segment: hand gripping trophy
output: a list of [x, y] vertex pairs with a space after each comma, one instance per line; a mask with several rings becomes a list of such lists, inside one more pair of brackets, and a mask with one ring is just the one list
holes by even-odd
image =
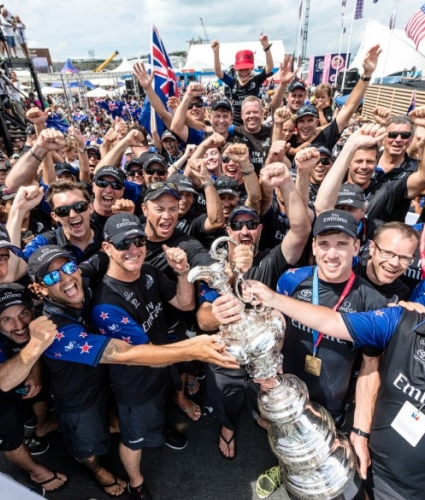
[[263, 306], [246, 307], [255, 297], [244, 300], [239, 289], [244, 280], [241, 272], [235, 267], [237, 277], [233, 292], [224, 271], [227, 264], [227, 250], [218, 247], [225, 242], [238, 243], [228, 237], [222, 237], [215, 240], [211, 248], [211, 256], [219, 261], [209, 266], [198, 266], [189, 271], [188, 280], [192, 283], [197, 280], [202, 280], [222, 295], [237, 296], [241, 303], [241, 320], [237, 323], [220, 326], [221, 341], [225, 344], [227, 352], [233, 355], [241, 365], [245, 365], [248, 372], [252, 377], [259, 379], [267, 379], [272, 388], [259, 394], [259, 408], [262, 416], [271, 422], [269, 433], [269, 442], [273, 452], [279, 460], [280, 470], [288, 494], [294, 499], [331, 500], [353, 500], [358, 493], [361, 481], [356, 471], [356, 461], [355, 454], [348, 439], [336, 430], [334, 422], [328, 412], [321, 406], [310, 401], [306, 384], [292, 374], [277, 375], [282, 363], [282, 357], [280, 350], [285, 331], [285, 321], [281, 314]]

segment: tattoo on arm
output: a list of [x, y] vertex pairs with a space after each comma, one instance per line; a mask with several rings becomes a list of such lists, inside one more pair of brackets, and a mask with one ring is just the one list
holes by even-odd
[[121, 346], [121, 342], [114, 339], [111, 339], [108, 343], [103, 353], [100, 361], [105, 363], [114, 361], [116, 359], [116, 355], [120, 353], [122, 351]]

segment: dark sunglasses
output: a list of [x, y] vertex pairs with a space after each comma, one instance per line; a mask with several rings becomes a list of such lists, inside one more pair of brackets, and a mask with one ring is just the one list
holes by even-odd
[[88, 156], [90, 158], [101, 159], [100, 155], [99, 155], [95, 153], [89, 153]]
[[54, 213], [59, 217], [65, 217], [69, 216], [71, 210], [73, 210], [77, 213], [82, 213], [88, 210], [89, 203], [85, 201], [81, 201], [72, 204], [54, 208]]
[[197, 102], [195, 103], [193, 103], [189, 104], [188, 109], [190, 110], [194, 107], [198, 108], [199, 109], [203, 107], [203, 103]]
[[319, 163], [325, 166], [327, 166], [331, 164], [332, 163], [331, 159], [327, 158], [320, 158], [318, 162], [319, 165]]
[[221, 159], [222, 163], [226, 163], [225, 164], [230, 162], [230, 158], [227, 156], [222, 156]]
[[137, 238], [129, 239], [125, 239], [117, 243], [115, 243], [111, 242], [111, 243], [114, 247], [116, 250], [121, 251], [128, 250], [131, 246], [131, 244], [133, 244], [138, 248], [140, 248], [146, 245], [146, 238], [142, 237], [135, 237]]
[[74, 274], [78, 269], [78, 265], [75, 260], [71, 260], [63, 265], [59, 269], [52, 271], [44, 276], [41, 281], [47, 286], [53, 286], [61, 281], [61, 272], [66, 273], [64, 274], [70, 275]]
[[101, 188], [105, 188], [109, 186], [114, 190], [119, 190], [123, 189], [124, 185], [119, 181], [110, 181], [103, 179], [98, 179], [94, 181], [95, 185]]
[[156, 181], [158, 182], [154, 182], [149, 185], [149, 189], [150, 191], [158, 189], [166, 188], [171, 189], [175, 191], [178, 191], [177, 185], [174, 183], [166, 181]]
[[139, 175], [141, 176], [143, 172], [143, 169], [135, 169], [127, 172], [127, 176], [129, 177], [133, 177], [137, 175]]
[[156, 169], [149, 167], [148, 166], [145, 170], [148, 175], [154, 175], [155, 173], [160, 176], [164, 176], [167, 175], [167, 170], [160, 169]]
[[393, 132], [388, 132], [388, 138], [393, 139], [395, 139], [399, 136], [399, 134], [402, 139], [407, 139], [411, 137], [412, 133], [410, 132], [405, 131], [401, 132], [397, 131], [391, 131]]
[[242, 230], [243, 227], [246, 226], [248, 230], [254, 230], [258, 228], [259, 224], [260, 223], [256, 220], [246, 220], [242, 221], [232, 221], [230, 224], [231, 229], [234, 231], [238, 231]]

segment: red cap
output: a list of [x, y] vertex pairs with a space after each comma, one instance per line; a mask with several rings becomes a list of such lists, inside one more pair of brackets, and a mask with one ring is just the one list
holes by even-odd
[[252, 69], [254, 68], [254, 55], [252, 51], [248, 50], [237, 51], [235, 58], [235, 64], [234, 66], [235, 70]]

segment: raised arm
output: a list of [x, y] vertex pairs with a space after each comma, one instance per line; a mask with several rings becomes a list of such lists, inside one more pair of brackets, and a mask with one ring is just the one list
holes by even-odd
[[30, 185], [36, 181], [38, 185], [38, 177], [37, 172], [40, 165], [46, 156], [48, 152], [57, 150], [63, 148], [64, 144], [64, 138], [63, 134], [56, 130], [52, 129], [44, 129], [39, 135], [35, 143], [29, 151], [19, 158], [7, 176], [5, 183], [10, 190], [16, 192], [21, 185]]
[[89, 160], [85, 143], [85, 139], [78, 128], [72, 126], [68, 131], [68, 135], [74, 137], [77, 143], [78, 147], [79, 158], [80, 172], [80, 181], [89, 184], [91, 180], [90, 177], [89, 164]]
[[222, 70], [220, 60], [220, 56], [219, 52], [220, 46], [219, 42], [217, 39], [212, 42], [211, 47], [213, 51], [214, 55], [214, 70], [217, 77], [222, 80], [224, 75], [224, 73]]
[[350, 95], [345, 105], [338, 114], [336, 118], [340, 134], [348, 124], [350, 118], [360, 105], [364, 97], [377, 64], [379, 56], [382, 51], [378, 43], [368, 51], [362, 63], [363, 69], [363, 73]]
[[164, 123], [169, 130], [173, 119], [173, 115], [167, 110], [159, 96], [157, 94], [152, 86], [152, 83], [154, 79], [153, 75], [147, 72], [143, 63], [136, 63], [133, 68], [133, 75], [135, 76], [139, 83], [145, 91], [146, 94], [152, 107]]
[[143, 143], [145, 139], [142, 133], [134, 129], [133, 129], [112, 148], [99, 162], [95, 169], [95, 172], [100, 168], [107, 165], [114, 166], [118, 168], [120, 167], [120, 163], [125, 151], [129, 147], [140, 147]]
[[188, 88], [182, 99], [180, 104], [177, 109], [173, 118], [170, 129], [173, 132], [184, 141], [187, 142], [189, 131], [187, 125], [185, 125], [185, 122], [188, 109], [190, 103], [193, 98], [203, 95], [206, 92], [202, 84], [191, 82]]
[[283, 163], [274, 163], [263, 168], [261, 172], [262, 182], [268, 183], [277, 188], [276, 192], [280, 202], [284, 204], [290, 225], [290, 229], [284, 238], [281, 244], [281, 249], [282, 253], [289, 264], [294, 265], [298, 262], [307, 243], [311, 228], [311, 224], [305, 207], [300, 197], [288, 170]]
[[[425, 155], [422, 153], [419, 161], [418, 170], [409, 176], [407, 182], [408, 195], [409, 200], [414, 198], [425, 191]], [[416, 126], [415, 136], [416, 140], [416, 149], [423, 152], [425, 139], [425, 106], [422, 106], [415, 109], [408, 114]]]
[[272, 98], [271, 107], [273, 113], [278, 108], [282, 107], [283, 100], [288, 83], [295, 77], [298, 71], [298, 67], [292, 72], [293, 57], [286, 54], [283, 61], [280, 65], [279, 71], [274, 75], [279, 81], [278, 86]]
[[273, 57], [270, 49], [271, 45], [269, 41], [268, 36], [264, 34], [260, 35], [259, 40], [265, 52], [266, 56], [266, 63], [265, 70], [266, 74], [268, 74], [272, 72], [273, 68]]

